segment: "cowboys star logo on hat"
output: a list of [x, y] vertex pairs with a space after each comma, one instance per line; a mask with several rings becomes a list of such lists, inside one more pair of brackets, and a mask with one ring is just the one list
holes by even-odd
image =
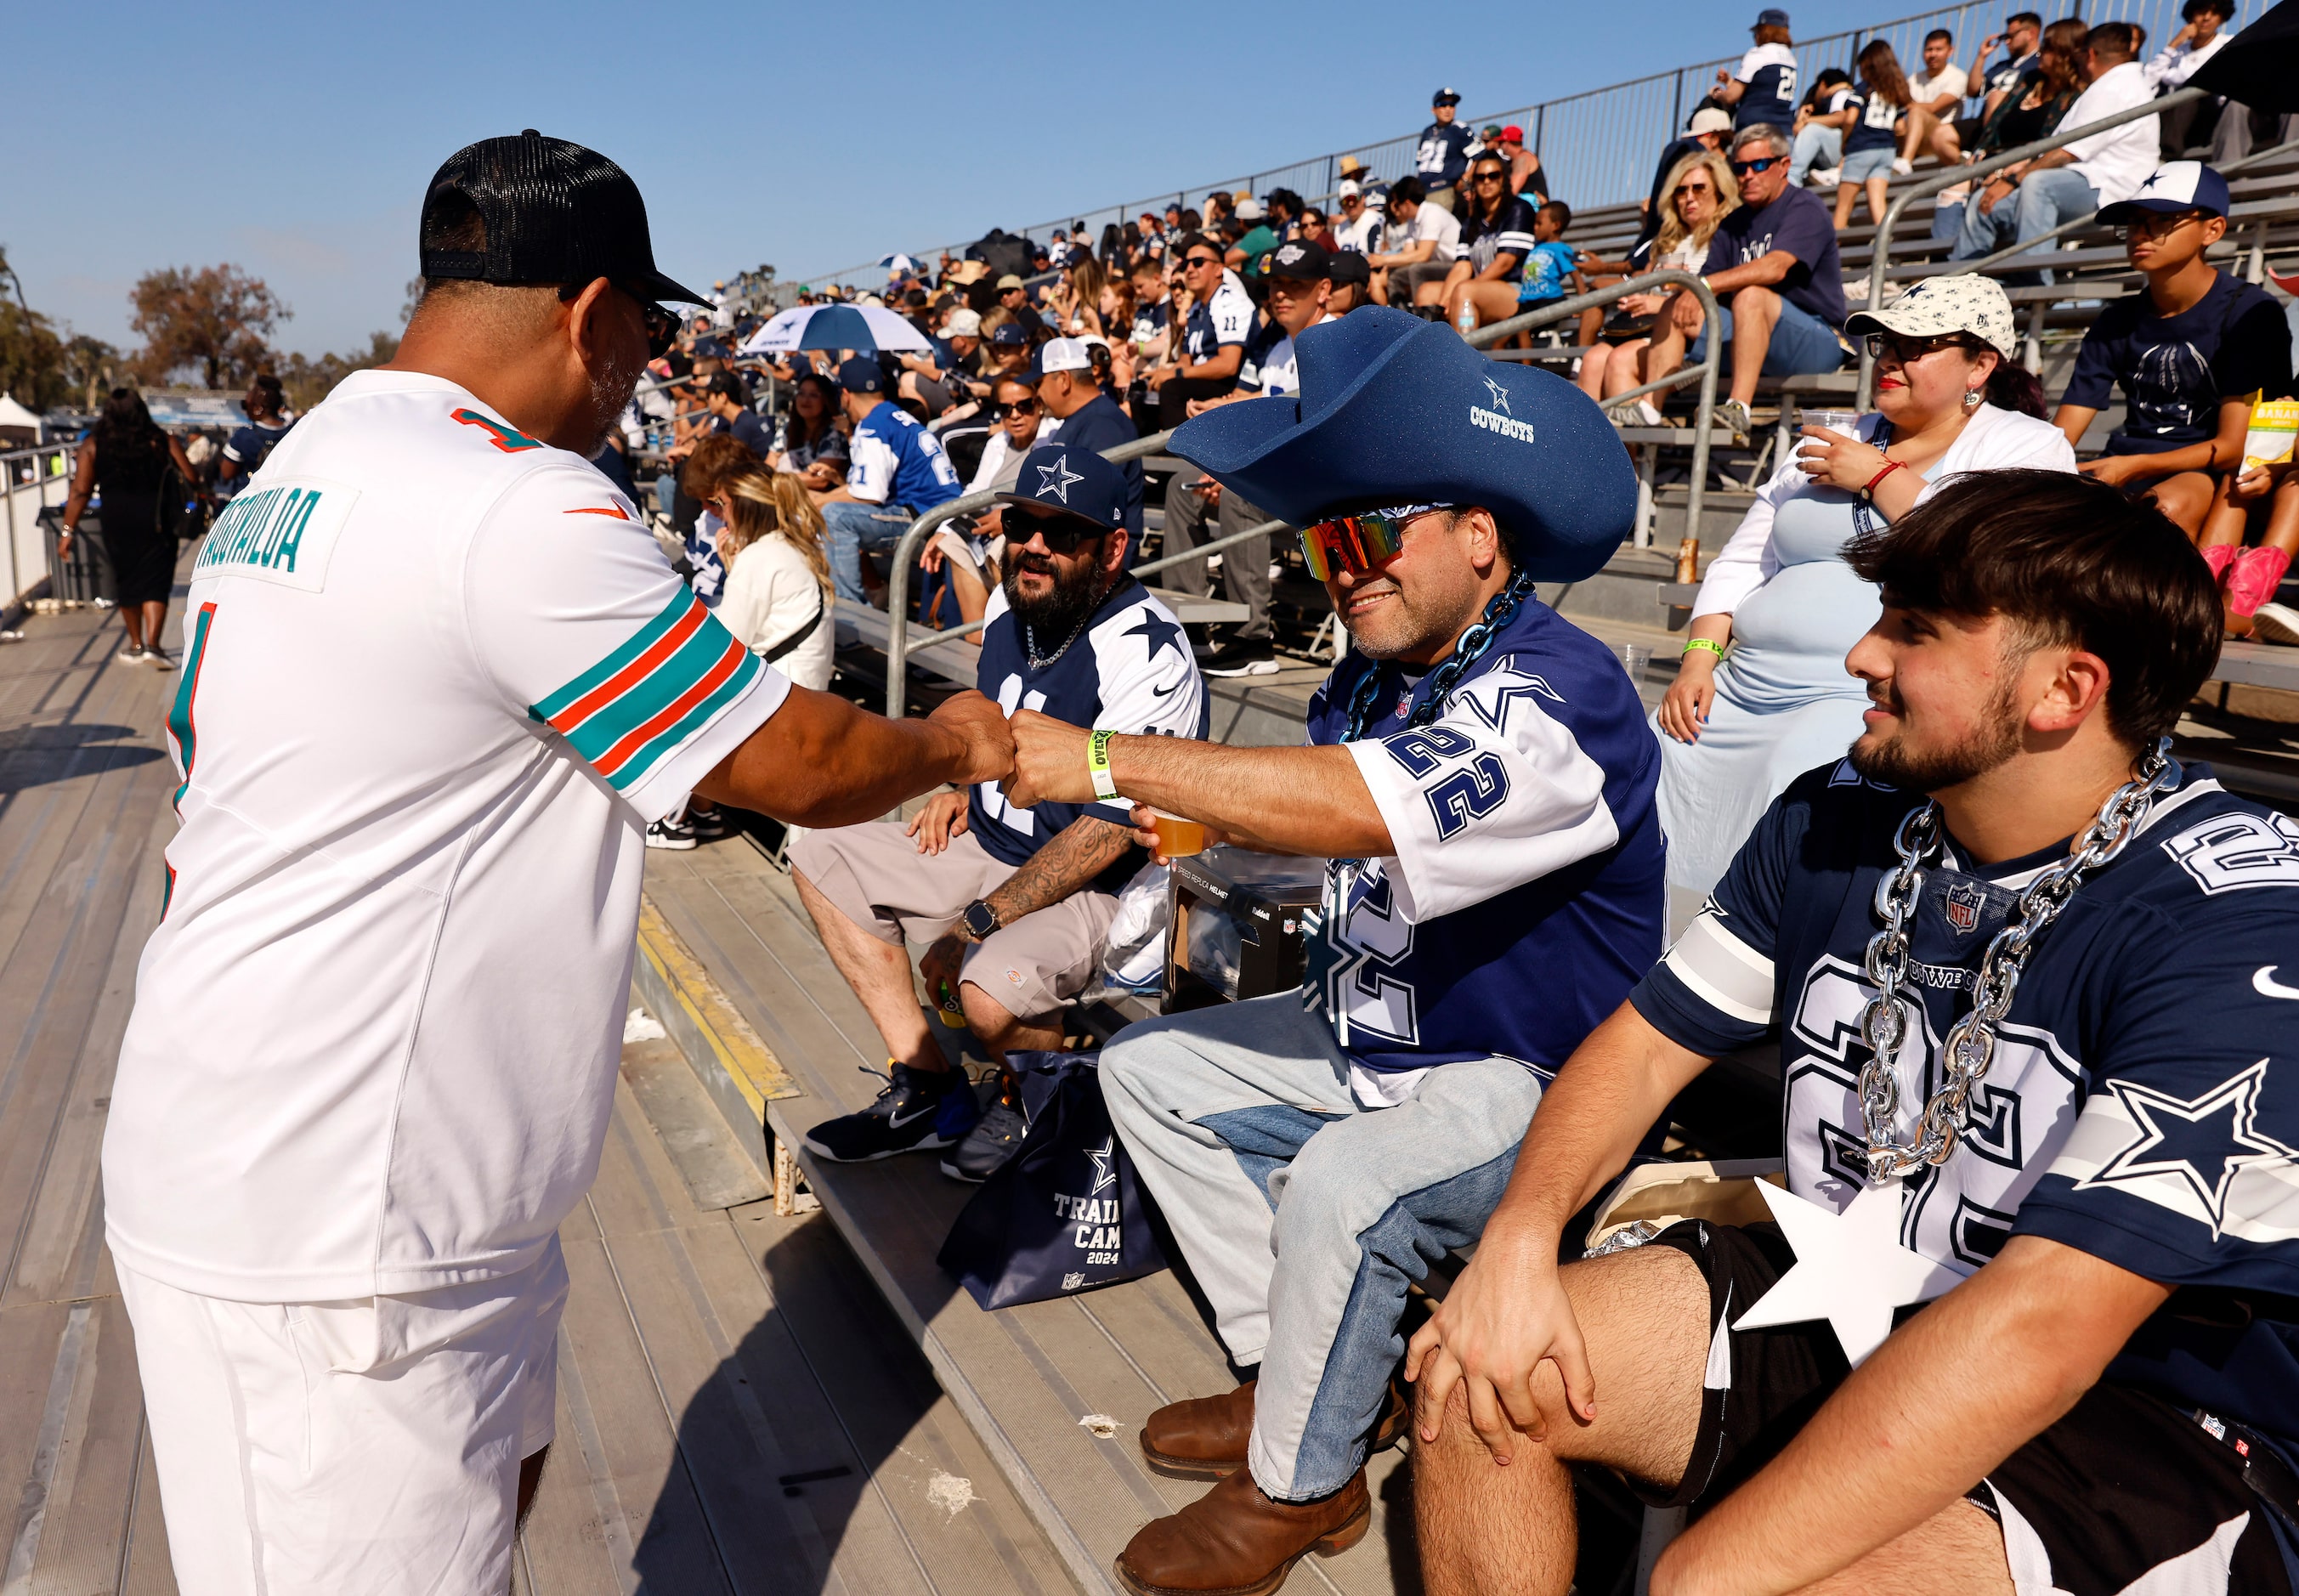
[[1066, 506], [1068, 503], [1068, 488], [1071, 485], [1084, 480], [1083, 477], [1069, 470], [1066, 456], [1058, 456], [1052, 464], [1037, 466], [1042, 479], [1039, 493], [1051, 493]]
[[1488, 376], [1483, 379], [1491, 395], [1493, 405], [1503, 413], [1510, 413], [1509, 403], [1509, 391], [1506, 387]]

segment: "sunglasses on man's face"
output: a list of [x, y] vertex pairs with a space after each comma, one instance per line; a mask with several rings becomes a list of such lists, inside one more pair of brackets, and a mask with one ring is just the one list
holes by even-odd
[[1301, 530], [1299, 536], [1305, 561], [1313, 580], [1330, 581], [1337, 569], [1362, 575], [1376, 570], [1399, 553], [1407, 527], [1415, 518], [1446, 506], [1432, 504], [1413, 504], [1373, 510], [1318, 521]]
[[1070, 517], [1036, 515], [1027, 511], [1010, 511], [1008, 543], [1017, 547], [1025, 546], [1034, 540], [1041, 540], [1049, 553], [1064, 558], [1073, 555], [1081, 543], [1099, 540], [1103, 535], [1103, 528]]
[[1210, 255], [1202, 256], [1193, 254], [1184, 257], [1184, 266], [1191, 268], [1199, 268], [1222, 264], [1220, 258]]
[[615, 287], [638, 303], [648, 343], [650, 360], [660, 359], [667, 354], [680, 334], [683, 323], [679, 316], [649, 299], [645, 294], [634, 287], [616, 282]]
[[1733, 161], [1730, 162], [1732, 171], [1738, 176], [1764, 173], [1786, 158], [1779, 156], [1769, 156], [1748, 161]]

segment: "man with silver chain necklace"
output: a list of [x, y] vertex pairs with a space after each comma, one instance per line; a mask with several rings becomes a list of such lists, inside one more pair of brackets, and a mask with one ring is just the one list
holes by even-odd
[[[1017, 806], [989, 783], [934, 795], [909, 823], [876, 822], [808, 835], [792, 851], [793, 881], [832, 957], [888, 1043], [887, 1087], [867, 1109], [814, 1126], [805, 1139], [816, 1155], [839, 1161], [868, 1161], [911, 1151], [942, 1151], [945, 1175], [980, 1183], [1018, 1148], [1025, 1126], [1008, 1077], [999, 1099], [981, 1117], [965, 1070], [951, 1068], [918, 1002], [904, 938], [929, 943], [920, 967], [930, 998], [994, 1064], [1008, 1051], [1060, 1047], [1062, 1004], [1085, 988], [1099, 968], [1119, 889], [1141, 866], [1126, 806], [1092, 802]], [[1057, 440], [1025, 455], [1013, 491], [1000, 494], [1007, 544], [1003, 583], [991, 596], [976, 671], [981, 688], [1009, 713], [1025, 705], [1079, 729], [1102, 727], [1171, 738], [1202, 738], [1208, 714], [1204, 684], [1181, 626], [1162, 603], [1126, 573], [1128, 487], [1122, 471], [1088, 448]]]
[[[2299, 1520], [2299, 1086], [2278, 1073], [2299, 998], [2299, 826], [2169, 757], [2169, 732], [2215, 663], [2221, 624], [2208, 571], [2162, 513], [2086, 478], [2013, 470], [1963, 477], [1847, 555], [1882, 591], [1882, 617], [1847, 657], [1872, 702], [1847, 761], [1802, 776], [1768, 811], [1687, 934], [1559, 1073], [1473, 1259], [1414, 1342], [1416, 1519], [1431, 1592], [1565, 1592], [1577, 1538], [1569, 1461], [1610, 1466], [1651, 1503], [1695, 1515], [1650, 1574], [1653, 1592], [1789, 1591], [2289, 1596]], [[1564, 1227], [1630, 1161], [1650, 1119], [1717, 1057], [1772, 1037], [1780, 1042], [1787, 1190], [1758, 1193], [1780, 1224], [1687, 1217], [1631, 1247], [1559, 1266]]]
[[1349, 630], [1353, 651], [1310, 702], [1307, 747], [1243, 748], [1125, 736], [1099, 741], [1045, 716], [1017, 714], [1017, 802], [1080, 801], [1100, 790], [1187, 817], [1248, 849], [1333, 858], [1304, 989], [1130, 1027], [1103, 1051], [1100, 1073], [1113, 1119], [1214, 1310], [1216, 1329], [1245, 1382], [1232, 1392], [1159, 1409], [1138, 1437], [1152, 1469], [1219, 1483], [1181, 1512], [1145, 1525], [1116, 1560], [1117, 1576], [1134, 1592], [1270, 1592], [1302, 1555], [1349, 1546], [1370, 1521], [1365, 1459], [1402, 1433], [1403, 1401], [1391, 1392], [1407, 1288], [1447, 1247], [1472, 1241], [1499, 1193], [1547, 1079], [1660, 953], [1663, 854], [1654, 802], [1658, 759], [1636, 690], [1611, 653], [1539, 600], [1534, 581], [1578, 581], [1599, 569], [1634, 522], [1634, 475], [1616, 435], [1592, 403], [1554, 375], [1488, 361], [1442, 326], [1378, 307], [1298, 334], [1298, 391], [1209, 410], [1176, 431], [1171, 446], [1237, 494], [1302, 528], [1304, 553]]

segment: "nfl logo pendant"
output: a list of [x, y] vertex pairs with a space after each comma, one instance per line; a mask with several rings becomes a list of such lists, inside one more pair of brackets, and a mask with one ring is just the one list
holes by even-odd
[[1950, 925], [1959, 935], [1971, 932], [1979, 924], [1988, 897], [1983, 888], [1972, 883], [1959, 883], [1947, 889], [1944, 896], [1944, 911]]
[[1397, 719], [1405, 719], [1409, 718], [1412, 706], [1412, 691], [1408, 689], [1400, 693], [1395, 713]]

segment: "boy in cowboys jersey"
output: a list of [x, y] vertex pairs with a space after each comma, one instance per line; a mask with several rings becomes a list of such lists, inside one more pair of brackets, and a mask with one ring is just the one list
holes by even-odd
[[[1847, 659], [1874, 703], [1847, 762], [1805, 776], [1772, 807], [1689, 932], [1560, 1073], [1473, 1260], [1412, 1348], [1420, 1395], [1414, 1497], [1431, 1591], [1564, 1592], [1575, 1555], [1571, 1459], [1617, 1468], [1652, 1501], [1699, 1511], [1653, 1573], [1653, 1592], [1763, 1591], [2288, 1592], [2299, 1376], [2299, 1093], [2270, 1065], [2287, 1047], [2299, 977], [2299, 824], [2224, 792], [2204, 768], [2170, 761], [2160, 741], [2213, 665], [2220, 627], [2208, 572], [2162, 513], [2087, 478], [2007, 470], [1965, 478], [1848, 555], [1883, 590], [1884, 615]], [[1771, 1035], [1780, 1041], [1788, 1193], [1766, 1198], [1789, 1226], [1681, 1221], [1631, 1250], [1558, 1267], [1561, 1229], [1627, 1162], [1653, 1118], [1715, 1057]]]
[[1217, 1331], [1249, 1382], [1230, 1394], [1161, 1408], [1139, 1438], [1153, 1468], [1220, 1483], [1193, 1505], [1139, 1532], [1116, 1563], [1134, 1592], [1270, 1591], [1307, 1550], [1347, 1547], [1369, 1522], [1364, 1459], [1402, 1430], [1403, 1403], [1390, 1395], [1407, 1288], [1445, 1248], [1473, 1238], [1498, 1195], [1547, 1078], [1660, 952], [1662, 847], [1653, 804], [1657, 758], [1633, 687], [1606, 648], [1539, 602], [1534, 580], [1573, 580], [1598, 568], [1632, 522], [1633, 480], [1623, 451], [1593, 404], [1556, 377], [1487, 362], [1444, 327], [1377, 307], [1298, 334], [1299, 391], [1208, 411], [1176, 432], [1174, 450], [1304, 531], [1304, 550], [1352, 634], [1353, 652], [1311, 702], [1307, 747], [1239, 748], [1120, 736], [1101, 747], [1046, 717], [1017, 714], [1017, 801], [1086, 799], [1099, 788], [1198, 819], [1245, 847], [1335, 860], [1311, 974], [1302, 991], [1133, 1027], [1100, 1055], [1110, 1114], [1214, 1308]]
[[[988, 783], [934, 795], [910, 822], [872, 822], [809, 835], [793, 848], [793, 879], [832, 957], [889, 1044], [888, 1085], [868, 1109], [818, 1124], [805, 1137], [815, 1154], [842, 1162], [874, 1160], [909, 1151], [947, 1149], [941, 1168], [954, 1178], [981, 1182], [1018, 1147], [1025, 1122], [1009, 1101], [981, 1116], [965, 1071], [950, 1068], [918, 1004], [904, 937], [930, 943], [920, 967], [931, 998], [949, 1014], [951, 1002], [981, 1047], [1000, 1063], [1007, 1050], [1059, 1048], [1061, 1005], [1089, 985], [1100, 964], [1118, 890], [1141, 865], [1125, 806], [1095, 802], [1019, 805]], [[1125, 473], [1091, 450], [1056, 441], [1025, 455], [1012, 492], [1002, 492], [1005, 581], [990, 597], [977, 668], [980, 685], [1008, 713], [1025, 705], [1077, 728], [1106, 727], [1164, 737], [1202, 737], [1208, 712], [1204, 685], [1180, 624], [1126, 569], [1128, 492]]]

